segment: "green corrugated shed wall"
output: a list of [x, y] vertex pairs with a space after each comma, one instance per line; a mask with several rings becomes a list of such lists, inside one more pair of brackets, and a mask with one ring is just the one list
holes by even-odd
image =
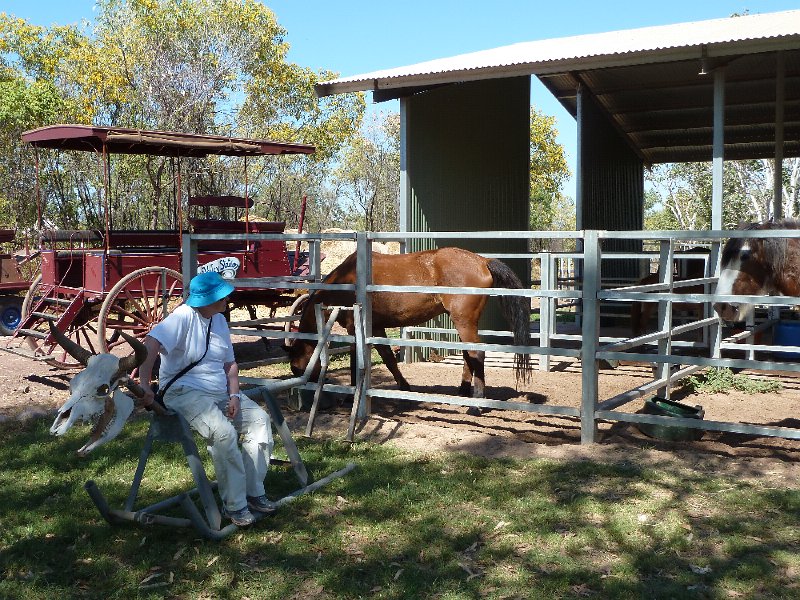
[[[578, 127], [579, 131], [579, 176], [578, 229], [633, 230], [639, 231], [643, 229], [644, 163], [623, 139], [597, 107], [596, 100], [582, 89], [579, 93]], [[603, 266], [603, 276], [608, 277], [636, 277], [638, 273], [637, 261], [615, 261]], [[603, 251], [641, 251], [641, 242], [637, 240], [606, 240]]]
[[[493, 79], [446, 86], [422, 92], [405, 99], [401, 105], [405, 144], [401, 169], [405, 180], [401, 188], [401, 229], [408, 231], [462, 231], [527, 230], [529, 221], [529, 137], [530, 81], [528, 76], [508, 79]], [[438, 246], [458, 246], [477, 252], [526, 252], [527, 240], [470, 240], [440, 240]], [[495, 299], [491, 299], [480, 328], [507, 329], [507, 325], [500, 315]], [[523, 260], [508, 260], [509, 264], [527, 286], [530, 280], [529, 265]], [[436, 241], [414, 239], [407, 250], [412, 251], [436, 247]]]

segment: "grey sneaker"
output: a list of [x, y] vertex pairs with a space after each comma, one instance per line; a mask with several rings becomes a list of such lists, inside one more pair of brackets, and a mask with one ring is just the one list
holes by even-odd
[[244, 527], [252, 525], [255, 522], [255, 518], [246, 506], [240, 510], [232, 511], [223, 508], [223, 515], [230, 519], [232, 523], [240, 527]]
[[264, 494], [258, 497], [247, 497], [247, 503], [249, 508], [254, 511], [261, 513], [274, 513], [277, 509], [277, 504], [269, 500]]

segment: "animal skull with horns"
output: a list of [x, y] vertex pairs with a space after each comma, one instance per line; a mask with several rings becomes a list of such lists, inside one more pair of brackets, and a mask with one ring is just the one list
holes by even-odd
[[129, 373], [144, 362], [147, 356], [147, 348], [138, 340], [120, 331], [122, 337], [134, 348], [134, 355], [122, 358], [109, 354], [94, 354], [69, 339], [51, 323], [50, 327], [53, 338], [67, 353], [86, 367], [70, 381], [70, 398], [59, 410], [49, 433], [60, 436], [66, 433], [76, 422], [94, 422], [89, 441], [77, 451], [83, 456], [118, 436], [134, 407], [134, 400], [118, 388], [123, 383], [134, 395], [143, 396], [143, 390], [129, 379]]

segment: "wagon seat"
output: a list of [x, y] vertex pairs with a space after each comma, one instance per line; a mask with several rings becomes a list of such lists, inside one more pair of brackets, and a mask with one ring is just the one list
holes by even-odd
[[[261, 221], [241, 220], [245, 211], [253, 206], [253, 199], [236, 196], [193, 196], [188, 199], [189, 213], [189, 223], [194, 233], [201, 234], [234, 234], [239, 235], [269, 233], [282, 233], [285, 228], [285, 221]], [[198, 250], [201, 264], [231, 253], [241, 259], [242, 267], [239, 276], [253, 277], [284, 276], [291, 275], [290, 262], [285, 242], [280, 240], [224, 239], [198, 240]], [[202, 210], [203, 216], [199, 218], [194, 215]], [[213, 212], [222, 216], [215, 218]]]
[[[19, 270], [17, 261], [12, 254], [3, 252], [0, 247], [0, 285], [23, 282], [24, 280]], [[0, 229], [0, 244], [9, 243], [14, 241], [16, 236], [16, 230], [12, 229]]]

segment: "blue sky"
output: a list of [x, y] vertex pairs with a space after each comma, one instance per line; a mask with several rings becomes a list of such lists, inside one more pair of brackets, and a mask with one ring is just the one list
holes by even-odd
[[[549, 0], [545, 2], [534, 0], [403, 0], [392, 2], [378, 0], [266, 0], [265, 4], [275, 12], [279, 23], [287, 30], [291, 61], [315, 69], [326, 69], [346, 76], [525, 41], [725, 17], [735, 13], [763, 13], [800, 8], [798, 0], [674, 0], [665, 2], [597, 0]], [[1, 0], [0, 10], [42, 25], [75, 23], [94, 18], [94, 0]], [[566, 149], [572, 170], [575, 164], [576, 128], [573, 119], [538, 82], [534, 81], [531, 101], [546, 113], [556, 117], [560, 141]], [[395, 102], [372, 106], [371, 110], [398, 111]], [[564, 192], [574, 197], [574, 184], [570, 182]]]

